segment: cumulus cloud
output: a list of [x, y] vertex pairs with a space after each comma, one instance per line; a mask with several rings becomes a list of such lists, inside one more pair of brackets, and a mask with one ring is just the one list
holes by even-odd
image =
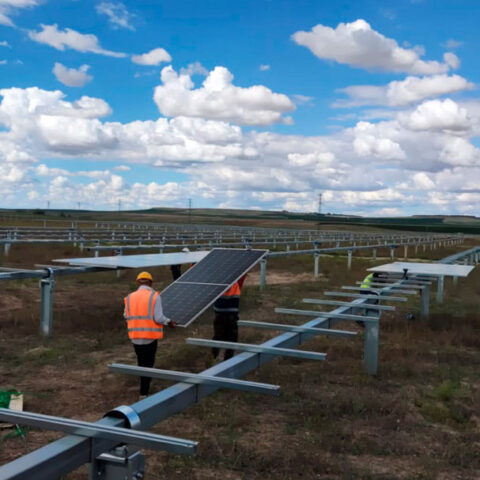
[[82, 65], [79, 69], [69, 68], [65, 67], [62, 63], [56, 62], [52, 71], [57, 79], [59, 81], [65, 85], [73, 87], [82, 87], [88, 82], [94, 78], [92, 76], [87, 74], [87, 72], [90, 67], [89, 65]]
[[450, 50], [458, 48], [463, 45], [464, 42], [453, 39], [448, 39], [442, 46], [447, 49]]
[[5, 26], [14, 27], [15, 26], [13, 22], [10, 17], [12, 13], [15, 13], [17, 9], [32, 7], [38, 5], [38, 0], [0, 0], [0, 24]]
[[6, 41], [0, 41], [0, 46], [3, 47], [11, 48], [10, 44]]
[[442, 100], [433, 100], [425, 102], [418, 106], [414, 111], [407, 113], [403, 113], [399, 115], [400, 122], [407, 128], [411, 130], [428, 130], [433, 131], [464, 132], [472, 127], [472, 121], [469, 116], [466, 108], [461, 107], [455, 102], [449, 99]]
[[454, 68], [455, 61], [451, 54], [445, 59], [445, 63], [434, 61], [421, 61], [418, 48], [401, 48], [395, 40], [386, 37], [372, 29], [370, 25], [363, 19], [359, 19], [351, 23], [340, 23], [335, 29], [320, 24], [313, 27], [311, 31], [298, 31], [292, 35], [292, 39], [299, 45], [305, 46], [320, 59], [331, 60], [358, 68], [373, 69], [396, 72], [402, 72], [420, 75], [428, 75], [448, 72], [449, 68]]
[[262, 71], [267, 71], [271, 69], [270, 65], [266, 64], [262, 64], [259, 66], [259, 70]]
[[128, 29], [134, 31], [135, 29], [131, 23], [133, 19], [133, 15], [130, 14], [123, 3], [104, 2], [100, 2], [95, 8], [98, 14], [105, 15], [107, 16], [109, 21], [113, 28], [117, 29], [122, 28]]
[[207, 76], [209, 72], [208, 71], [199, 61], [191, 63], [185, 68], [183, 66], [180, 70], [180, 74], [182, 75], [186, 75], [190, 76], [197, 75]]
[[474, 85], [459, 75], [450, 75], [443, 74], [424, 77], [419, 77], [409, 76], [405, 79], [401, 81], [393, 81], [384, 86], [372, 86], [368, 85], [358, 86], [350, 86], [336, 91], [349, 95], [350, 100], [341, 100], [334, 103], [333, 107], [347, 107], [369, 105], [379, 105], [396, 107], [403, 106], [420, 101], [425, 99], [458, 92], [474, 88]]
[[34, 41], [48, 45], [58, 50], [63, 51], [66, 49], [72, 49], [84, 53], [88, 52], [103, 55], [114, 57], [125, 57], [126, 54], [103, 49], [100, 45], [97, 37], [92, 34], [83, 34], [67, 27], [65, 30], [59, 30], [57, 24], [49, 25], [45, 25], [41, 24], [41, 30], [37, 32], [35, 31], [29, 31], [28, 36]]
[[282, 116], [283, 113], [295, 110], [295, 105], [286, 95], [274, 93], [265, 86], [258, 85], [246, 88], [233, 85], [233, 75], [224, 67], [217, 66], [208, 75], [201, 87], [195, 89], [190, 75], [186, 73], [180, 75], [169, 65], [163, 69], [161, 73], [162, 85], [155, 87], [154, 100], [162, 114], [171, 117], [181, 116], [200, 117], [227, 121], [243, 125], [269, 125], [275, 123], [291, 123], [291, 119]]
[[171, 62], [171, 57], [169, 53], [165, 49], [161, 48], [156, 48], [144, 54], [138, 55], [132, 55], [131, 59], [134, 63], [142, 65], [153, 66], [158, 65], [163, 62]]
[[6, 60], [0, 60], [0, 65], [4, 65], [8, 63], [8, 61]]
[[[397, 113], [396, 117], [376, 123], [359, 122], [354, 126], [323, 136], [284, 135], [272, 132], [245, 130], [224, 121], [190, 117], [160, 118], [155, 121], [112, 122], [101, 118], [111, 110], [103, 99], [83, 97], [68, 102], [61, 91], [47, 91], [36, 88], [0, 90], [0, 174], [7, 179], [2, 190], [2, 205], [29, 205], [50, 199], [53, 203], [65, 206], [65, 199], [73, 198], [87, 208], [115, 208], [119, 198], [125, 207], [155, 206], [160, 203], [184, 205], [186, 197], [207, 198], [211, 204], [238, 207], [250, 207], [311, 211], [316, 209], [317, 191], [322, 191], [329, 210], [345, 213], [368, 214], [392, 211], [421, 213], [438, 211], [444, 198], [451, 199], [449, 212], [467, 211], [480, 188], [480, 154], [471, 141], [480, 127], [480, 105], [458, 104], [458, 113], [465, 109], [470, 128], [452, 130], [444, 121], [435, 123], [418, 122], [420, 129], [411, 129], [412, 115], [417, 109]], [[71, 159], [111, 161], [112, 168], [104, 170], [90, 170], [91, 163], [74, 171], [69, 167], [51, 169], [47, 166], [50, 159]], [[122, 175], [137, 164], [158, 168], [155, 182], [146, 184], [128, 182]], [[162, 183], [162, 171], [172, 169], [190, 176], [192, 181]], [[427, 119], [435, 117], [429, 109], [420, 110]], [[430, 196], [441, 191], [441, 196]]]

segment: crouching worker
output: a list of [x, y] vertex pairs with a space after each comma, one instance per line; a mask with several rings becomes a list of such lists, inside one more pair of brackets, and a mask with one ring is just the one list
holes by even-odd
[[[214, 306], [215, 317], [214, 320], [214, 333], [213, 340], [236, 342], [238, 341], [238, 332], [239, 306], [241, 291], [242, 287], [247, 275], [245, 274], [220, 297], [215, 301]], [[227, 349], [224, 354], [224, 360], [230, 359], [233, 355], [233, 350]], [[212, 348], [212, 354], [215, 359], [219, 354], [219, 348]]]
[[[371, 290], [372, 287], [371, 284], [376, 282], [381, 278], [378, 272], [373, 272], [375, 273], [371, 273], [365, 277], [361, 285], [361, 289], [360, 293], [366, 295], [374, 295], [379, 296], [377, 290]], [[378, 316], [378, 310], [368, 309], [366, 308], [365, 313], [366, 316]], [[373, 300], [368, 300], [366, 302], [376, 306], [379, 302], [378, 298]], [[356, 322], [363, 326], [363, 322]]]
[[[127, 322], [128, 334], [136, 353], [138, 366], [152, 368], [154, 365], [158, 339], [163, 339], [163, 325], [167, 325], [174, 328], [176, 324], [165, 316], [163, 312], [160, 294], [152, 288], [153, 280], [152, 275], [148, 272], [141, 272], [136, 279], [138, 289], [124, 298], [125, 307], [124, 316]], [[148, 396], [151, 379], [148, 377], [140, 377], [140, 398]]]

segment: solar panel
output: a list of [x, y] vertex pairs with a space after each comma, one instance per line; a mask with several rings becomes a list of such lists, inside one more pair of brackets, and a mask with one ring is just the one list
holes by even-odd
[[466, 277], [474, 267], [472, 266], [453, 265], [449, 264], [431, 263], [401, 262], [396, 262], [387, 264], [367, 269], [369, 271], [378, 272], [399, 273], [403, 273], [406, 269], [409, 274], [417, 274], [441, 276], [451, 276]]
[[213, 250], [202, 260], [188, 270], [178, 279], [161, 292], [162, 304], [165, 315], [176, 322], [180, 327], [186, 327], [204, 311], [234, 283], [255, 265], [268, 251], [264, 250], [227, 249], [218, 248]]
[[80, 266], [89, 266], [111, 268], [145, 268], [159, 266], [166, 266], [180, 264], [186, 264], [199, 262], [210, 253], [207, 251], [197, 251], [193, 252], [179, 252], [156, 254], [126, 255], [122, 255], [99, 257], [86, 257], [78, 258], [56, 259], [52, 261], [57, 262], [67, 263], [71, 265]]

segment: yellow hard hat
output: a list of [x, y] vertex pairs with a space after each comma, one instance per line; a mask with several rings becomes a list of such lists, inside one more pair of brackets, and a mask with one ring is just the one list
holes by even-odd
[[149, 280], [153, 282], [153, 278], [151, 274], [148, 272], [144, 271], [140, 273], [139, 273], [136, 279], [137, 281], [142, 280]]

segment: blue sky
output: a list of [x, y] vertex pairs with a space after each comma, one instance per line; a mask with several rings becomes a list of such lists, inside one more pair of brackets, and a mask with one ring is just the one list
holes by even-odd
[[71, 208], [116, 209], [120, 199], [125, 208], [160, 206], [186, 206], [192, 197], [194, 207], [256, 208], [315, 211], [319, 192], [323, 194], [324, 211], [370, 215], [449, 214], [478, 214], [480, 167], [477, 136], [480, 125], [480, 103], [478, 99], [478, 2], [457, 0], [341, 1], [132, 1], [0, 0], [0, 171], [5, 185], [0, 196], [0, 207], [42, 207]]

